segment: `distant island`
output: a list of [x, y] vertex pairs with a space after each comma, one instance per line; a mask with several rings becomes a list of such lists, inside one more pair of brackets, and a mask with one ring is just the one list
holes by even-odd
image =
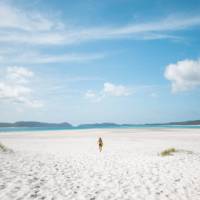
[[164, 123], [159, 123], [141, 124], [126, 124], [108, 123], [109, 122], [101, 123], [82, 124], [75, 126], [67, 122], [59, 123], [48, 123], [44, 122], [28, 121], [21, 121], [12, 123], [8, 123], [0, 122], [0, 127], [28, 127], [39, 128], [37, 127], [46, 128], [64, 128], [68, 129], [79, 128], [112, 128], [125, 127], [138, 126], [142, 125], [151, 126], [170, 125], [200, 125], [200, 120], [195, 120], [191, 121], [174, 122]]
[[188, 121], [176, 122], [160, 123], [150, 124], [145, 124], [148, 125], [200, 125], [200, 120], [192, 120]]
[[58, 128], [72, 128], [74, 127], [70, 124], [66, 122], [62, 123], [49, 123], [43, 122], [27, 121], [18, 121], [20, 122], [10, 123], [0, 123], [0, 127], [42, 127], [46, 128], [44, 127], [52, 128], [50, 127], [55, 128], [53, 127]]

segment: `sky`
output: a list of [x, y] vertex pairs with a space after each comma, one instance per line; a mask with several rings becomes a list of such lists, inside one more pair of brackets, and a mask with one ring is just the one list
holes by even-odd
[[194, 0], [79, 0], [71, 1], [67, 0], [0, 0], [0, 122], [26, 121], [67, 122], [74, 124], [104, 122], [127, 123], [149, 123], [179, 121], [200, 119], [200, 0]]

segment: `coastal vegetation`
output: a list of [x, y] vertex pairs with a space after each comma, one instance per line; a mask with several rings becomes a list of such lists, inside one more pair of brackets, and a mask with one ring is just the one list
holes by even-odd
[[14, 151], [8, 148], [3, 144], [0, 142], [0, 152], [6, 153], [10, 153]]
[[171, 148], [163, 150], [160, 154], [162, 156], [170, 156], [175, 154], [173, 153], [180, 153], [193, 154], [193, 152], [189, 150], [180, 149], [178, 150], [174, 148]]
[[161, 156], [165, 156], [174, 155], [172, 154], [178, 151], [174, 148], [171, 148], [164, 150], [160, 153]]

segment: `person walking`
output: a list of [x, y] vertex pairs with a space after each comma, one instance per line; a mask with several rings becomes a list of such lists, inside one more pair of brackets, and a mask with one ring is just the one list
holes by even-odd
[[101, 137], [98, 139], [99, 150], [101, 153], [103, 146], [103, 141]]

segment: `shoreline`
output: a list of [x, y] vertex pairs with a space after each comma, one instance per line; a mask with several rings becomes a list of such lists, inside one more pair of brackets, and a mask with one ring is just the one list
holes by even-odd
[[173, 127], [167, 128], [161, 128], [155, 127], [157, 128], [151, 127], [147, 127], [145, 128], [99, 128], [79, 129], [62, 129], [54, 130], [56, 129], [42, 130], [26, 130], [20, 131], [22, 130], [8, 131], [0, 131], [0, 139], [2, 135], [3, 136], [6, 136], [11, 135], [15, 136], [20, 135], [37, 135], [42, 134], [40, 135], [46, 134], [44, 135], [49, 134], [52, 136], [54, 136], [51, 134], [57, 134], [55, 135], [63, 134], [67, 135], [70, 134], [74, 134], [71, 136], [75, 136], [77, 134], [81, 136], [86, 136], [82, 134], [86, 134], [86, 135], [90, 134], [94, 135], [96, 133], [101, 133], [105, 134], [106, 133], [113, 134], [115, 131], [115, 134], [120, 134], [118, 133], [125, 134], [129, 134], [140, 133], [142, 134], [148, 132], [159, 133], [163, 134], [172, 132], [175, 134], [187, 134], [191, 132], [195, 133], [196, 134], [200, 134], [200, 132], [198, 128], [197, 129], [189, 128], [171, 128]]
[[44, 127], [46, 128], [36, 127], [0, 127], [0, 134], [4, 133], [8, 133], [25, 132], [44, 132], [63, 131], [79, 131], [86, 130], [84, 131], [97, 130], [112, 130], [116, 129], [123, 130], [131, 130], [135, 129], [138, 130], [142, 129], [143, 130], [150, 129], [154, 129], [155, 131], [160, 129], [163, 130], [167, 130], [167, 129], [171, 130], [176, 129], [174, 130], [182, 129], [180, 130], [187, 129], [191, 129], [193, 130], [198, 129], [196, 130], [200, 129], [200, 125], [135, 125], [137, 126], [123, 127], [106, 127], [98, 128], [100, 127], [94, 128], [75, 128], [77, 127], [71, 128], [52, 128]]

